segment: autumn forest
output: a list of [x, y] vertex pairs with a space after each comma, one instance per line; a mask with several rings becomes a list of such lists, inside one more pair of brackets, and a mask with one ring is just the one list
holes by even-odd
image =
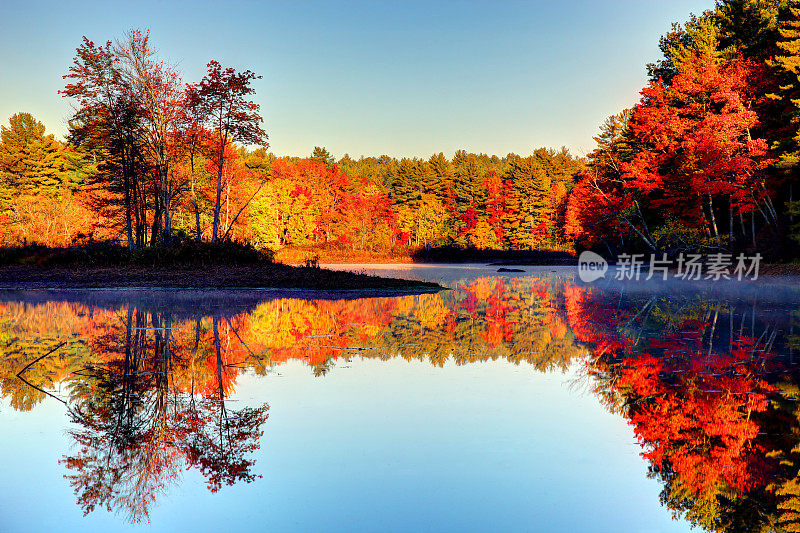
[[63, 247], [94, 241], [117, 241], [130, 249], [169, 245], [190, 240], [243, 242], [268, 251], [300, 251], [286, 257], [298, 259], [332, 249], [361, 258], [403, 255], [416, 248], [452, 247], [501, 250], [594, 250], [607, 255], [633, 250], [669, 253], [718, 250], [762, 251], [778, 262], [797, 256], [795, 215], [800, 214], [796, 175], [800, 149], [800, 4], [784, 1], [725, 0], [709, 11], [676, 25], [660, 39], [661, 59], [646, 66], [651, 82], [642, 89], [640, 103], [608, 118], [595, 138], [596, 148], [584, 158], [563, 149], [535, 148], [531, 154], [498, 156], [457, 151], [452, 157], [439, 153], [426, 158], [336, 157], [320, 146], [306, 159], [272, 154], [258, 104], [253, 103], [255, 73], [209, 62], [205, 77], [190, 84], [156, 54], [149, 33], [134, 30], [114, 41], [99, 43], [84, 38], [64, 76], [62, 95], [74, 106], [65, 141], [56, 140], [31, 113], [17, 112], [3, 127], [0, 148], [0, 241], [5, 247], [32, 244]]

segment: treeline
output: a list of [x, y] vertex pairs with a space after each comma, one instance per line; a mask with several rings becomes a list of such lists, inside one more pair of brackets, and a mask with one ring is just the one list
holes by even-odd
[[272, 247], [336, 243], [363, 250], [385, 250], [400, 246], [469, 246], [481, 249], [521, 249], [558, 247], [565, 242], [562, 231], [567, 195], [573, 184], [573, 175], [585, 166], [583, 161], [572, 156], [567, 150], [537, 149], [529, 157], [512, 154], [501, 157], [457, 151], [451, 159], [440, 153], [425, 159], [415, 158], [365, 157], [355, 160], [346, 155], [336, 162], [324, 148], [316, 148], [310, 159], [285, 158], [276, 160], [269, 170], [271, 181], [254, 201], [252, 221], [256, 242]]
[[308, 158], [277, 157], [264, 147], [247, 149], [230, 142], [225, 148], [221, 171], [212, 133], [204, 132], [191, 141], [195, 145], [176, 145], [163, 182], [155, 166], [139, 168], [137, 178], [116, 174], [123, 167], [82, 143], [73, 128], [69, 143], [60, 143], [45, 133], [43, 125], [26, 112], [11, 116], [10, 127], [2, 127], [0, 174], [2, 181], [2, 244], [36, 243], [62, 246], [87, 239], [117, 239], [136, 247], [161, 244], [188, 238], [205, 240], [232, 239], [271, 249], [325, 245], [381, 253], [408, 246], [467, 246], [482, 249], [518, 249], [566, 247], [562, 228], [574, 173], [585, 168], [583, 160], [573, 157], [567, 150], [537, 149], [528, 157], [511, 154], [502, 157], [458, 151], [451, 159], [440, 153], [427, 159], [382, 157], [342, 158], [336, 161], [321, 147]]
[[342, 158], [337, 161], [321, 147], [308, 158], [277, 157], [270, 153], [258, 106], [252, 101], [254, 73], [226, 68], [211, 60], [206, 76], [197, 83], [184, 84], [178, 72], [156, 56], [147, 34], [133, 30], [120, 41], [97, 44], [85, 38], [77, 50], [62, 93], [75, 108], [64, 144], [45, 133], [43, 125], [28, 113], [17, 113], [2, 130], [0, 149], [0, 242], [6, 246], [33, 243], [63, 246], [87, 240], [117, 240], [132, 248], [169, 245], [191, 239], [208, 241], [237, 240], [265, 248], [331, 246], [382, 253], [409, 246], [427, 247], [449, 245], [491, 249], [563, 248], [567, 196], [584, 162], [564, 150], [537, 149], [530, 155], [490, 156], [459, 151], [450, 159], [439, 153], [427, 159], [382, 157]]
[[35, 242], [63, 245], [87, 239], [116, 239], [132, 248], [196, 240], [234, 240], [265, 248], [333, 248], [381, 255], [412, 247], [459, 246], [479, 249], [548, 250], [594, 249], [611, 256], [627, 251], [669, 253], [704, 251], [759, 252], [773, 260], [797, 256], [800, 207], [797, 190], [800, 136], [800, 1], [719, 0], [715, 8], [674, 27], [661, 40], [662, 59], [648, 66], [651, 81], [638, 104], [607, 119], [596, 139], [597, 146], [586, 159], [573, 157], [567, 150], [537, 149], [529, 154], [500, 157], [458, 151], [450, 158], [441, 153], [426, 158], [363, 157], [334, 159], [324, 148], [316, 148], [309, 158], [278, 157], [268, 152], [267, 137], [252, 96], [256, 75], [209, 63], [206, 77], [194, 84], [183, 84], [177, 71], [155, 57], [147, 35], [132, 30], [123, 41], [101, 45], [85, 40], [78, 48], [62, 94], [71, 99], [76, 109], [65, 144], [59, 143], [30, 115], [18, 113], [2, 131], [0, 150], [0, 237], [5, 245]]
[[643, 89], [640, 103], [609, 118], [596, 138], [597, 147], [589, 156], [589, 171], [581, 176], [568, 201], [565, 234], [575, 239], [580, 247], [593, 248], [612, 254], [632, 250], [674, 253], [697, 250], [759, 251], [778, 259], [797, 254], [792, 238], [799, 236], [795, 216], [800, 213], [797, 192], [800, 139], [800, 1], [718, 0], [716, 7], [677, 26], [661, 38], [662, 59], [648, 66], [651, 83]]

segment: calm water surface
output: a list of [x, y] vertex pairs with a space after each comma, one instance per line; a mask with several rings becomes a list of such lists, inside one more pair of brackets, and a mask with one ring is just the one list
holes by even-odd
[[800, 285], [791, 279], [706, 283], [579, 283], [569, 268], [524, 267], [525, 273], [499, 274], [496, 266], [369, 266], [374, 272], [440, 281], [451, 289], [434, 295], [332, 299], [319, 294], [267, 292], [156, 293], [131, 291], [0, 292], [0, 531], [476, 531], [688, 531], [693, 524], [711, 531], [789, 530], [800, 523], [800, 322]]

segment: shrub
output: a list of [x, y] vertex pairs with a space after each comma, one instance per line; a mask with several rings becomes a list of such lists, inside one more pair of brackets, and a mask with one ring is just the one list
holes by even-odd
[[116, 242], [101, 241], [87, 243], [69, 247], [48, 247], [40, 245], [29, 245], [20, 247], [0, 248], [0, 264], [7, 265], [35, 264], [49, 266], [188, 266], [250, 264], [273, 261], [273, 252], [266, 250], [257, 250], [252, 245], [233, 242], [222, 242], [214, 243], [190, 241], [184, 241], [169, 247], [154, 246], [135, 250], [130, 250]]

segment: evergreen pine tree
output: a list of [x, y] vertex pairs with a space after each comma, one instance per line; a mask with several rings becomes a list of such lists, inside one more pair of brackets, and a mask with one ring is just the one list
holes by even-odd
[[504, 230], [514, 248], [532, 248], [540, 242], [542, 236], [539, 230], [543, 225], [547, 225], [549, 221], [549, 200], [552, 180], [535, 156], [514, 161], [508, 174], [511, 181], [511, 188], [509, 196], [510, 213], [517, 213], [516, 217], [510, 218], [507, 226]]
[[780, 159], [778, 167], [787, 170], [794, 170], [800, 161], [800, 1], [793, 0], [787, 19], [781, 21], [779, 31], [781, 38], [777, 43], [780, 53], [766, 63], [776, 71], [780, 81], [779, 91], [775, 94], [770, 95], [771, 99], [777, 100], [782, 104], [784, 116], [784, 122], [789, 128], [785, 136], [777, 141], [774, 148], [778, 150]]
[[76, 189], [85, 177], [82, 169], [86, 163], [81, 154], [68, 151], [50, 135], [45, 135], [45, 126], [28, 113], [17, 113], [10, 118], [8, 127], [0, 126], [0, 176], [3, 198], [7, 201], [12, 195], [57, 194], [65, 187], [72, 190]]

